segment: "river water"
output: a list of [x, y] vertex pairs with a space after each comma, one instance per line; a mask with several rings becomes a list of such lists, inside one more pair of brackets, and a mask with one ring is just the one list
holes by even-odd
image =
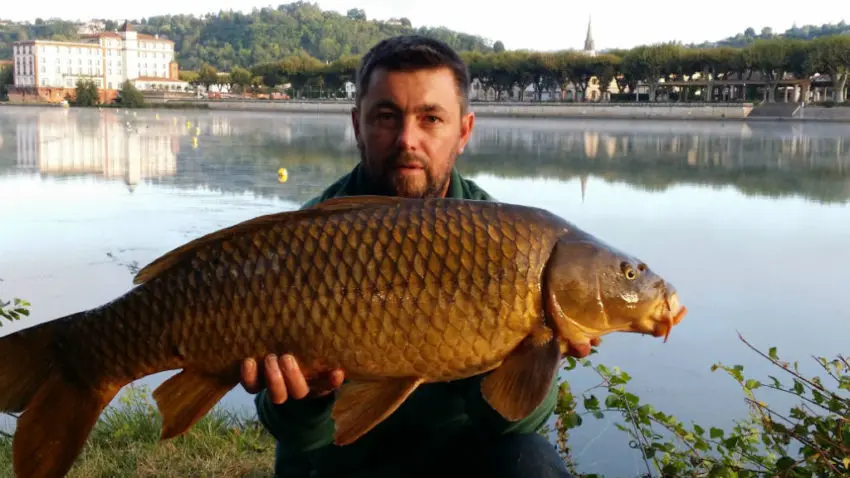
[[[684, 420], [726, 427], [746, 412], [742, 394], [730, 376], [709, 371], [714, 362], [745, 365], [747, 373], [763, 379], [773, 371], [738, 339], [738, 332], [763, 350], [775, 345], [783, 356], [813, 370], [811, 355], [846, 353], [850, 319], [847, 297], [850, 250], [850, 131], [846, 125], [753, 122], [616, 121], [478, 119], [472, 142], [458, 162], [461, 171], [500, 200], [547, 208], [641, 259], [674, 283], [690, 312], [664, 345], [660, 339], [624, 334], [608, 335], [593, 362], [622, 367], [634, 378], [628, 387], [645, 401]], [[0, 107], [0, 299], [23, 297], [33, 303], [32, 317], [14, 324], [3, 323], [0, 335], [108, 301], [130, 289], [137, 268], [190, 239], [256, 215], [296, 208], [353, 167], [357, 159], [349, 117], [269, 113], [150, 110], [115, 110]], [[638, 453], [629, 449], [627, 436], [609, 421], [590, 418], [571, 434], [570, 443], [580, 471], [632, 477], [645, 469]], [[564, 373], [576, 393], [594, 386], [600, 380], [587, 369]], [[250, 397], [239, 388], [227, 395], [224, 404], [250, 411]], [[146, 378], [143, 383], [155, 386], [169, 373]], [[278, 170], [286, 168], [287, 179], [281, 182]]]

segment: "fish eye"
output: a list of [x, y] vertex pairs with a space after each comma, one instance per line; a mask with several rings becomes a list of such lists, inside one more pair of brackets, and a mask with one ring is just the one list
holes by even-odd
[[628, 262], [621, 262], [621, 268], [626, 279], [631, 280], [636, 280], [638, 273]]

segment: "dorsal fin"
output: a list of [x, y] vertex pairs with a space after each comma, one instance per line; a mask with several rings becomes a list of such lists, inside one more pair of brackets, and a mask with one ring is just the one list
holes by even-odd
[[345, 197], [332, 198], [306, 209], [269, 214], [250, 219], [205, 235], [176, 248], [156, 259], [140, 270], [134, 278], [133, 283], [138, 285], [149, 281], [185, 259], [199, 248], [239, 235], [274, 224], [321, 216], [333, 213], [372, 206], [391, 205], [400, 204], [404, 199], [396, 197], [384, 196], [349, 196]]
[[330, 198], [322, 202], [317, 204], [310, 209], [337, 210], [343, 209], [347, 210], [370, 205], [396, 205], [410, 200], [402, 197], [371, 195], [363, 195], [359, 196], [347, 196]]

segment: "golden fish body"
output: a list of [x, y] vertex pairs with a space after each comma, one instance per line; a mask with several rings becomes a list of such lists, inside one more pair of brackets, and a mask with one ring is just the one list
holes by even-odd
[[[294, 355], [308, 377], [339, 367], [350, 381], [339, 390], [333, 413], [337, 444], [350, 443], [382, 421], [422, 383], [453, 380], [493, 371], [481, 384], [485, 399], [507, 419], [522, 419], [542, 401], [556, 373], [563, 344], [586, 346], [590, 339], [618, 329], [665, 336], [684, 313], [672, 288], [639, 262], [612, 249], [557, 216], [540, 209], [500, 203], [443, 199], [416, 200], [366, 196], [331, 200], [309, 209], [260, 217], [200, 238], [165, 254], [138, 273], [134, 289], [106, 305], [0, 338], [0, 410], [23, 411], [14, 442], [15, 469], [24, 477], [63, 476], [71, 466], [96, 419], [118, 390], [129, 382], [160, 371], [184, 369], [153, 392], [163, 418], [163, 439], [183, 433], [239, 382], [239, 365], [244, 358], [287, 353]], [[63, 444], [47, 442], [36, 431], [48, 420], [68, 421], [69, 406], [77, 416], [66, 427]], [[32, 360], [32, 367], [20, 367], [21, 360]]]

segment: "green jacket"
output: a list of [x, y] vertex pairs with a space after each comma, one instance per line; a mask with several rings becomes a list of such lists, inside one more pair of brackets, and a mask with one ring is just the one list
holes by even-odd
[[[334, 394], [320, 398], [288, 401], [281, 405], [274, 405], [268, 399], [265, 390], [256, 395], [255, 401], [260, 421], [278, 441], [275, 460], [275, 474], [277, 478], [318, 478], [344, 476], [348, 478], [393, 478], [405, 476], [405, 472], [441, 450], [448, 450], [455, 444], [473, 440], [478, 436], [490, 436], [508, 433], [536, 433], [554, 412], [557, 396], [557, 381], [553, 381], [553, 386], [542, 405], [525, 419], [517, 422], [508, 422], [492, 409], [480, 395], [480, 376], [453, 382], [422, 385], [388, 418], [354, 443], [343, 447], [333, 445], [334, 424], [330, 416]], [[332, 197], [370, 194], [369, 180], [359, 165], [303, 207], [308, 207]], [[453, 169], [447, 197], [481, 200], [495, 200], [471, 180], [463, 178]]]

